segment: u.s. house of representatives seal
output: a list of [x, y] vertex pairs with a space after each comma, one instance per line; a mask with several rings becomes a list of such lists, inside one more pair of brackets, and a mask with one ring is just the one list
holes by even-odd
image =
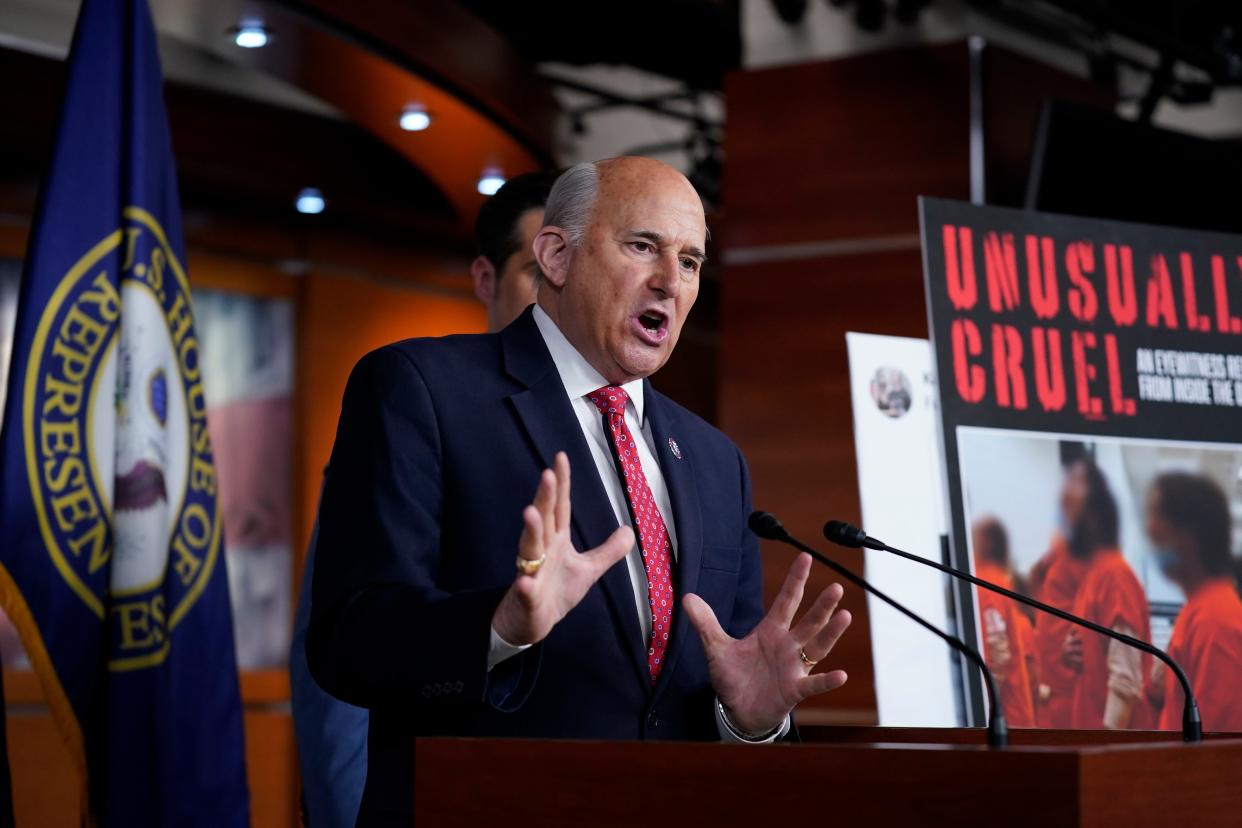
[[187, 278], [159, 223], [149, 213], [134, 207], [125, 209], [123, 226], [96, 244], [64, 275], [42, 315], [33, 342], [24, 391], [24, 431], [29, 482], [44, 542], [58, 572], [91, 612], [107, 623], [110, 670], [130, 670], [160, 664], [168, 653], [172, 631], [190, 611], [207, 584], [219, 556], [221, 532], [216, 493], [217, 481], [206, 421], [206, 406]]

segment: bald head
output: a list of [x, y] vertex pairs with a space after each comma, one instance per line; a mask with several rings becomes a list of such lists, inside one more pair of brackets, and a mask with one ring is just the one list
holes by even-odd
[[563, 229], [575, 244], [581, 242], [601, 192], [605, 193], [605, 200], [616, 198], [624, 199], [637, 190], [655, 186], [689, 197], [702, 213], [701, 201], [690, 183], [681, 172], [665, 163], [654, 159], [630, 156], [580, 163], [566, 170], [557, 180], [550, 194], [545, 211], [545, 224]]
[[554, 185], [545, 214], [545, 225], [535, 242], [536, 257], [546, 278], [539, 288], [539, 302], [583, 356], [611, 383], [622, 383], [654, 373], [671, 355], [686, 315], [697, 296], [700, 266], [705, 258], [707, 231], [701, 200], [688, 180], [677, 170], [652, 158], [626, 157], [578, 165], [566, 171]]
[[671, 198], [682, 198], [693, 205], [701, 220], [703, 216], [701, 200], [689, 181], [680, 171], [665, 163], [654, 159], [642, 157], [618, 157], [597, 162], [601, 191], [606, 190], [611, 195], [621, 199], [658, 191]]

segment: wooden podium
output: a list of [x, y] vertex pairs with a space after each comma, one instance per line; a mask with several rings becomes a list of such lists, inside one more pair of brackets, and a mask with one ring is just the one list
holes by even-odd
[[803, 743], [757, 747], [703, 743], [671, 743], [432, 739], [416, 741], [416, 823], [429, 826], [606, 826], [675, 825], [681, 828], [793, 825], [1041, 826], [1236, 826], [1242, 823], [1242, 737], [1210, 736], [1203, 744], [1185, 745], [1168, 733], [1067, 731], [1012, 731], [1010, 748], [987, 750], [981, 730], [803, 727]]

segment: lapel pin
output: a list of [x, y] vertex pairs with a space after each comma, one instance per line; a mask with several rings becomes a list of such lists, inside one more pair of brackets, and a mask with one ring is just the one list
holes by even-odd
[[678, 444], [672, 437], [668, 437], [668, 444], [673, 456], [677, 459], [682, 459], [682, 453]]

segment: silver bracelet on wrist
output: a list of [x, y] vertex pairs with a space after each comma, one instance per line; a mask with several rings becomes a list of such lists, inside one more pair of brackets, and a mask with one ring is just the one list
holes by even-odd
[[733, 721], [722, 701], [717, 697], [716, 702], [721, 718], [729, 732], [740, 740], [748, 742], [762, 742], [772, 738], [781, 729], [783, 722], [764, 733], [754, 734], [741, 730]]

